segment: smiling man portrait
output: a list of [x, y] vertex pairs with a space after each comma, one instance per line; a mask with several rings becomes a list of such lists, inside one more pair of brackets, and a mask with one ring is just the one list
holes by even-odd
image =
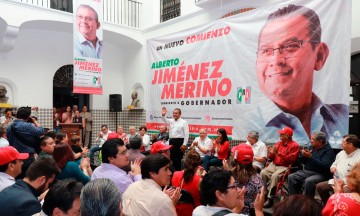
[[258, 47], [256, 63], [256, 73], [260, 90], [274, 103], [264, 103], [259, 109], [259, 119], [252, 119], [257, 128], [263, 128], [264, 132], [274, 129], [280, 129], [286, 127], [290, 127], [294, 129], [294, 139], [301, 144], [305, 144], [309, 143], [309, 136], [315, 131], [321, 131], [327, 134], [328, 136], [336, 134], [346, 134], [348, 130], [348, 106], [344, 104], [326, 104], [313, 92], [314, 72], [322, 69], [326, 62], [329, 55], [329, 49], [326, 43], [321, 41], [321, 24], [318, 15], [312, 10], [303, 6], [289, 5], [270, 14], [265, 24], [261, 29], [258, 40]]
[[102, 51], [103, 41], [98, 38], [95, 32], [100, 28], [100, 24], [98, 14], [95, 9], [88, 5], [82, 4], [78, 8], [76, 12], [76, 26], [77, 32], [74, 31], [75, 36], [74, 51], [74, 55], [77, 57], [84, 57], [100, 59], [102, 58]]

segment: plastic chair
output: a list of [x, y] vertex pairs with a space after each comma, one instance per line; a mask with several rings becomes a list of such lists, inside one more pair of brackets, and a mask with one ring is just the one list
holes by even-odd
[[[281, 200], [282, 200], [289, 195], [289, 193], [288, 188], [286, 184], [288, 175], [302, 169], [302, 164], [298, 161], [297, 161], [293, 164], [288, 166], [288, 168], [281, 178], [277, 185], [275, 194], [275, 198], [279, 198]], [[280, 192], [280, 197], [278, 195]]]

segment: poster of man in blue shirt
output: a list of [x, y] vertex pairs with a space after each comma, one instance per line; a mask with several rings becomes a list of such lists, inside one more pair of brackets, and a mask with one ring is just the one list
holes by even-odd
[[256, 64], [256, 73], [259, 86], [261, 90], [272, 103], [264, 103], [259, 110], [259, 121], [255, 121], [259, 127], [266, 127], [268, 132], [272, 128], [279, 128], [290, 127], [294, 129], [295, 140], [303, 145], [307, 143], [312, 132], [317, 131], [322, 131], [327, 135], [332, 146], [336, 148], [336, 143], [331, 143], [331, 139], [339, 135], [345, 135], [348, 131], [348, 105], [344, 104], [325, 104], [321, 100], [313, 91], [314, 73], [322, 69], [326, 62], [330, 52], [327, 44], [321, 40], [321, 32], [322, 30], [319, 17], [314, 11], [304, 6], [292, 5], [288, 5], [287, 7], [281, 8], [269, 15], [268, 19], [260, 32], [258, 40], [258, 48]]
[[80, 4], [76, 12], [76, 31], [74, 31], [75, 36], [74, 51], [74, 57], [85, 57], [89, 58], [102, 59], [102, 51], [103, 41], [97, 37], [97, 31], [100, 27], [100, 24], [98, 14], [94, 8], [88, 5], [84, 4]]

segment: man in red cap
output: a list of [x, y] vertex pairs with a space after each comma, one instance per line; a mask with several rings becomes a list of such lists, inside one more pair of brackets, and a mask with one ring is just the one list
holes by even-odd
[[158, 153], [163, 155], [169, 159], [170, 159], [170, 149], [174, 146], [164, 144], [162, 141], [159, 141], [155, 142], [155, 143], [151, 145], [150, 154], [156, 154]]
[[[164, 141], [158, 141], [151, 145], [150, 154], [161, 154], [165, 156], [166, 157], [171, 160], [170, 155], [171, 157], [170, 149], [174, 148], [173, 147], [173, 145], [167, 145], [162, 142]], [[173, 161], [171, 161], [169, 167], [170, 170], [173, 174], [176, 170], [173, 164]]]
[[15, 177], [19, 175], [21, 172], [23, 161], [29, 157], [29, 153], [19, 153], [14, 147], [10, 146], [8, 146], [0, 148], [0, 191], [1, 191], [5, 188], [15, 183]]
[[277, 130], [280, 136], [280, 140], [273, 146], [268, 146], [268, 158], [273, 161], [264, 169], [260, 173], [261, 177], [265, 186], [270, 179], [270, 183], [268, 189], [269, 189], [268, 198], [267, 202], [264, 204], [264, 208], [272, 207], [276, 190], [276, 187], [280, 179], [283, 174], [287, 169], [289, 165], [293, 164], [297, 159], [299, 154], [300, 148], [299, 144], [292, 140], [293, 131], [290, 127], [286, 127], [281, 130]]

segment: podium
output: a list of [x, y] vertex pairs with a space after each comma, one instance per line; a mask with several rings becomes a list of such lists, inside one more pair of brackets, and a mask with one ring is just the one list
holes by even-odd
[[61, 123], [59, 124], [62, 133], [66, 133], [68, 137], [69, 141], [73, 135], [77, 135], [81, 137], [82, 137], [82, 124], [80, 123]]

